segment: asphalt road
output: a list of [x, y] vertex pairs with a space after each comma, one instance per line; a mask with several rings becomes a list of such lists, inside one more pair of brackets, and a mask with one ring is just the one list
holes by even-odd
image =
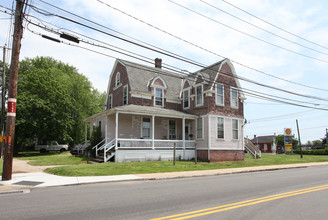
[[188, 178], [154, 181], [139, 181], [108, 183], [34, 189], [29, 193], [0, 195], [0, 219], [96, 219], [150, 219], [170, 216], [174, 215], [177, 220], [181, 217], [198, 219], [310, 219], [328, 219], [328, 166], [314, 167], [239, 174], [205, 177]]

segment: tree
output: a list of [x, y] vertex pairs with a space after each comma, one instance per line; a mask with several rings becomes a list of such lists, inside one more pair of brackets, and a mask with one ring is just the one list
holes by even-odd
[[[284, 147], [284, 135], [278, 135], [276, 136], [275, 137], [275, 141], [276, 139], [277, 146], [282, 147]], [[298, 140], [294, 138], [292, 138], [292, 145], [293, 147], [297, 147], [298, 143]]]
[[316, 140], [312, 141], [312, 146], [314, 147], [318, 146], [322, 146], [323, 144], [321, 140]]
[[78, 143], [83, 140], [84, 130], [83, 119], [103, 109], [100, 105], [104, 95], [93, 88], [89, 80], [77, 71], [76, 68], [55, 60], [49, 57], [37, 57], [33, 59], [26, 59], [20, 62], [18, 85], [17, 105], [16, 133], [18, 148], [26, 145], [30, 145], [37, 139], [45, 143], [54, 140], [63, 143]]

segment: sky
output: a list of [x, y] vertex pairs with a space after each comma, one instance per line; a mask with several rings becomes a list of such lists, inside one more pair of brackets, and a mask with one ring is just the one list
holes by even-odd
[[[244, 127], [246, 137], [283, 134], [285, 128], [291, 128], [294, 135], [298, 138], [296, 122], [298, 120], [301, 142], [319, 140], [325, 136], [328, 125], [328, 75], [326, 74], [328, 65], [328, 13], [328, 2], [324, 0], [309, 1], [259, 0], [215, 0], [119, 0], [72, 0], [68, 1], [54, 0], [30, 0], [27, 2], [35, 8], [28, 7], [25, 13], [24, 32], [21, 47], [20, 59], [48, 56], [73, 66], [90, 80], [95, 88], [101, 92], [106, 92], [109, 76], [116, 58], [127, 60], [148, 65], [153, 65], [103, 47], [110, 48], [109, 44], [143, 56], [152, 61], [157, 57], [163, 59], [163, 64], [191, 72], [197, 71], [200, 67], [113, 37], [113, 35], [134, 41], [138, 40], [184, 57], [202, 65], [207, 66], [226, 58], [231, 60], [238, 76], [243, 79], [240, 83], [245, 92], [244, 112], [247, 122]], [[0, 0], [0, 46], [11, 47], [12, 22], [13, 17], [4, 12], [9, 12], [13, 5], [12, 0]], [[63, 32], [76, 36], [81, 40], [79, 44], [60, 38], [58, 34]], [[62, 44], [42, 38], [40, 33], [61, 40]], [[91, 29], [62, 18], [67, 18], [93, 28]], [[282, 104], [271, 99], [284, 100]], [[9, 64], [10, 51], [6, 59]]]

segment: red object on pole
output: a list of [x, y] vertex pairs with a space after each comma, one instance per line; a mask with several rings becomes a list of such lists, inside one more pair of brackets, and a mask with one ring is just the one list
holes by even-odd
[[13, 157], [14, 141], [15, 127], [16, 105], [17, 89], [18, 71], [21, 42], [23, 30], [23, 25], [22, 27], [23, 19], [23, 9], [25, 0], [16, 0], [15, 19], [14, 31], [13, 40], [12, 53], [10, 71], [9, 81], [8, 96], [8, 110], [7, 117], [6, 130], [5, 134], [6, 136], [4, 150], [4, 158], [3, 167], [2, 180], [12, 180], [12, 167]]

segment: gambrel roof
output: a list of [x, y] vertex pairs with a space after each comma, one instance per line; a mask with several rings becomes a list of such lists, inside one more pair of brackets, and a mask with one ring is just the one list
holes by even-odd
[[152, 80], [159, 76], [163, 80], [167, 87], [167, 92], [165, 96], [175, 98], [179, 97], [180, 90], [181, 84], [181, 80], [183, 80], [183, 75], [175, 73], [158, 68], [152, 67], [123, 60], [118, 60], [121, 64], [125, 66], [131, 87], [131, 91], [135, 91], [145, 93], [150, 91], [148, 90]]

